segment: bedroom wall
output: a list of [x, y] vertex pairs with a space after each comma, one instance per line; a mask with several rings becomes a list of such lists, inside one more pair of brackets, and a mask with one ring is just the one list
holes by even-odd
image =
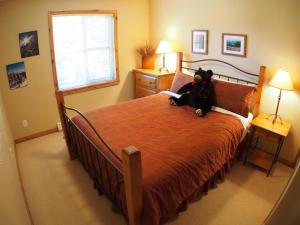
[[[125, 1], [119, 0], [22, 0], [8, 0], [0, 3], [1, 50], [0, 59], [0, 89], [3, 94], [4, 102], [14, 139], [20, 138], [26, 136], [49, 129], [54, 128], [59, 120], [54, 91], [49, 44], [48, 25], [48, 10], [55, 10], [80, 9], [112, 9], [117, 10], [118, 16], [118, 36], [119, 58], [120, 84], [112, 87], [103, 88], [78, 95], [71, 96], [67, 98], [67, 103], [84, 110], [127, 100], [133, 98], [133, 94], [134, 88], [132, 74], [129, 72], [140, 64], [140, 59], [136, 53], [135, 48], [147, 42], [149, 37], [149, 25], [148, 14], [149, 4], [148, 0], [129, 0]], [[15, 90], [9, 90], [8, 82], [5, 65], [20, 61], [25, 61], [28, 83], [29, 86]], [[21, 59], [19, 51], [18, 34], [21, 32], [31, 31], [36, 29], [38, 32], [40, 55], [32, 57]], [[28, 120], [29, 127], [25, 128], [22, 127], [21, 122], [24, 119]]]
[[1, 94], [0, 92], [0, 200], [0, 224], [7, 225], [30, 225], [30, 221], [27, 213], [23, 197], [20, 186], [16, 165], [16, 161], [14, 151], [14, 145], [10, 130], [8, 125]]
[[[299, 150], [300, 142], [300, 126], [298, 126], [300, 119], [300, 97], [299, 93], [300, 87], [300, 44], [299, 40], [300, 34], [300, 5], [298, 0], [267, 0], [263, 1], [257, 0], [247, 1], [229, 0], [225, 1], [215, 0], [208, 1], [200, 0], [191, 0], [187, 1], [175, 0], [150, 0], [150, 39], [153, 44], [157, 44], [162, 39], [170, 40], [175, 50], [184, 52], [185, 58], [197, 59], [206, 58], [215, 58], [225, 60], [250, 71], [257, 73], [260, 65], [264, 65], [268, 67], [268, 74], [269, 78], [273, 75], [276, 70], [280, 68], [286, 68], [290, 73], [296, 87], [296, 91], [283, 93], [279, 110], [279, 114], [285, 119], [292, 123], [292, 129], [284, 145], [281, 156], [290, 162], [294, 162]], [[227, 33], [239, 33], [248, 35], [248, 54], [247, 58], [221, 55], [221, 38], [222, 32]], [[209, 29], [209, 51], [207, 56], [191, 54], [191, 29]], [[279, 91], [271, 87], [266, 84], [263, 93], [261, 107], [261, 112], [271, 113], [275, 112]]]
[[286, 189], [281, 197], [275, 206], [269, 217], [265, 222], [264, 225], [282, 225], [280, 224], [289, 225], [298, 225], [300, 220], [300, 215], [299, 211], [300, 205], [299, 191], [300, 187], [300, 165], [299, 163]]

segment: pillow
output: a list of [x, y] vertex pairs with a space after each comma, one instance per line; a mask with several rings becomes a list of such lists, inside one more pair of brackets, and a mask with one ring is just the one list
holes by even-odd
[[222, 108], [238, 114], [242, 116], [247, 118], [248, 116], [249, 110], [253, 96], [256, 90], [256, 87], [235, 83], [227, 82], [215, 79], [213, 79], [213, 81], [215, 92], [215, 105]]
[[180, 71], [176, 71], [176, 73], [173, 80], [170, 90], [171, 91], [177, 93], [178, 90], [184, 85], [188, 83], [193, 81], [194, 77], [190, 75], [185, 74]]

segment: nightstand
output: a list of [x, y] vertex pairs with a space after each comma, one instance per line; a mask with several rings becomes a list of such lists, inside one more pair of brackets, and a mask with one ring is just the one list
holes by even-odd
[[144, 69], [135, 69], [134, 68], [133, 73], [135, 77], [135, 97], [138, 98], [147, 96], [161, 92], [170, 88], [175, 74], [174, 72], [159, 72], [158, 70]]
[[[282, 124], [278, 119], [273, 125], [271, 117], [268, 120], [268, 115], [262, 113], [255, 117], [251, 123], [252, 127], [249, 143], [247, 148], [246, 155], [244, 162], [244, 164], [248, 162], [257, 166], [263, 169], [267, 172], [267, 176], [269, 176], [274, 165], [277, 161], [285, 138], [288, 134], [292, 125], [288, 122], [282, 120]], [[264, 139], [271, 143], [275, 151], [272, 153], [258, 147], [258, 143], [260, 138]]]

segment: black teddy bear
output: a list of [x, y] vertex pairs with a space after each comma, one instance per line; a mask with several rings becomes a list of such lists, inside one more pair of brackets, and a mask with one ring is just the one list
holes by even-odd
[[206, 71], [199, 68], [195, 73], [194, 77], [194, 81], [186, 84], [180, 88], [177, 92], [177, 94], [181, 94], [180, 98], [173, 97], [173, 96], [169, 98], [171, 105], [181, 106], [188, 105], [196, 109], [195, 113], [199, 116], [204, 116], [210, 111], [212, 106], [214, 103], [214, 88], [210, 78], [214, 75], [211, 69]]

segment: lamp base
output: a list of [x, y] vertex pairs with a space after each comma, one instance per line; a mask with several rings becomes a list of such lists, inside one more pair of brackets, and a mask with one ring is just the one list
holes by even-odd
[[163, 54], [163, 65], [159, 70], [160, 74], [164, 68], [169, 74], [169, 70], [165, 67], [165, 54]]
[[160, 74], [163, 70], [166, 70], [169, 74], [169, 70], [165, 67], [164, 66], [160, 68], [159, 70]]
[[266, 119], [271, 119], [269, 118], [274, 117], [272, 120], [272, 124], [276, 123], [276, 120], [279, 119], [281, 124], [283, 124], [282, 118], [278, 115], [276, 114], [271, 114], [267, 116]]
[[281, 118], [278, 114], [278, 110], [281, 98], [282, 89], [278, 89], [280, 90], [279, 93], [277, 105], [275, 114], [271, 114], [265, 119], [269, 119], [270, 117], [274, 116], [273, 121], [272, 119], [272, 123], [273, 125], [276, 121], [278, 117], [279, 118], [281, 122], [282, 125], [283, 123]]

